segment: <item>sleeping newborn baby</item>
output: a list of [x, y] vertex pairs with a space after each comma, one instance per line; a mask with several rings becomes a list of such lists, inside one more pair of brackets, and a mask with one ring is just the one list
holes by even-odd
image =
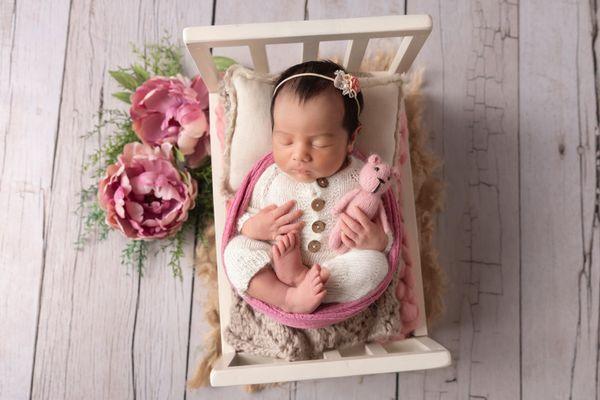
[[238, 220], [239, 235], [232, 238], [225, 248], [224, 257], [229, 279], [238, 291], [292, 313], [311, 313], [322, 303], [351, 301], [363, 297], [375, 288], [385, 277], [389, 267], [386, 254], [393, 241], [392, 232], [385, 234], [380, 216], [374, 222], [357, 208], [352, 214], [356, 219], [345, 213], [340, 214], [342, 243], [349, 251], [339, 254], [328, 247], [328, 236], [336, 222], [333, 211], [336, 202], [346, 194], [357, 187], [359, 174], [364, 162], [350, 154], [360, 127], [358, 117], [362, 103], [362, 96], [356, 78], [344, 73], [342, 66], [328, 60], [306, 62], [291, 67], [278, 78], [271, 105], [273, 164], [266, 168], [255, 184], [248, 208]]

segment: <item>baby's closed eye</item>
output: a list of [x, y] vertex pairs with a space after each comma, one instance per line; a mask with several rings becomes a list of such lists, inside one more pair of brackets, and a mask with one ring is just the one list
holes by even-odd
[[279, 144], [283, 146], [288, 146], [292, 144], [293, 144], [293, 142], [285, 140], [283, 141], [279, 141]]

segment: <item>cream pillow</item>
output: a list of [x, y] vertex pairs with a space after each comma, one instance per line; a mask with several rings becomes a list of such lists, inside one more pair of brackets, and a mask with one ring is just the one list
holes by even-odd
[[[222, 188], [225, 193], [230, 196], [238, 189], [243, 179], [256, 161], [271, 150], [270, 100], [277, 75], [259, 73], [238, 64], [230, 66], [224, 75], [220, 92], [220, 100], [225, 106], [224, 162]], [[367, 74], [359, 73], [360, 83], [364, 101], [364, 107], [360, 117], [363, 127], [357, 139], [356, 146], [360, 152], [366, 155], [377, 153], [387, 162], [392, 164], [396, 156], [397, 144], [400, 139], [400, 119], [404, 102], [402, 97], [404, 80], [399, 73], [390, 75], [379, 72]]]

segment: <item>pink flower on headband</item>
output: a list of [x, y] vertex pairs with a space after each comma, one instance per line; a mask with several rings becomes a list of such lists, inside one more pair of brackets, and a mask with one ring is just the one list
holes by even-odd
[[361, 90], [359, 81], [357, 77], [353, 76], [351, 76], [351, 86], [355, 93], [359, 93], [360, 91]]
[[335, 73], [334, 86], [342, 91], [343, 96], [348, 94], [350, 98], [355, 98], [360, 91], [360, 84], [358, 78], [350, 74], [346, 73], [342, 70], [336, 70]]

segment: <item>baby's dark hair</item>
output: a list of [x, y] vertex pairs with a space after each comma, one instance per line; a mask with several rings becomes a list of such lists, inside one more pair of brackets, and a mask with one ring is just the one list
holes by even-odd
[[[271, 123], [272, 129], [274, 124], [273, 111], [276, 98], [283, 90], [292, 90], [294, 94], [302, 104], [326, 90], [333, 90], [338, 91], [344, 102], [344, 114], [342, 125], [347, 131], [349, 136], [353, 133], [360, 124], [358, 112], [358, 107], [354, 98], [342, 94], [341, 90], [334, 87], [332, 81], [320, 77], [312, 76], [301, 76], [289, 80], [280, 87], [272, 98], [270, 107]], [[330, 60], [326, 60], [309, 61], [294, 65], [282, 72], [275, 82], [275, 87], [285, 79], [292, 75], [308, 72], [316, 73], [335, 78], [335, 71], [339, 69], [345, 70], [342, 66]], [[363, 97], [360, 91], [357, 96], [361, 111], [363, 108]]]

